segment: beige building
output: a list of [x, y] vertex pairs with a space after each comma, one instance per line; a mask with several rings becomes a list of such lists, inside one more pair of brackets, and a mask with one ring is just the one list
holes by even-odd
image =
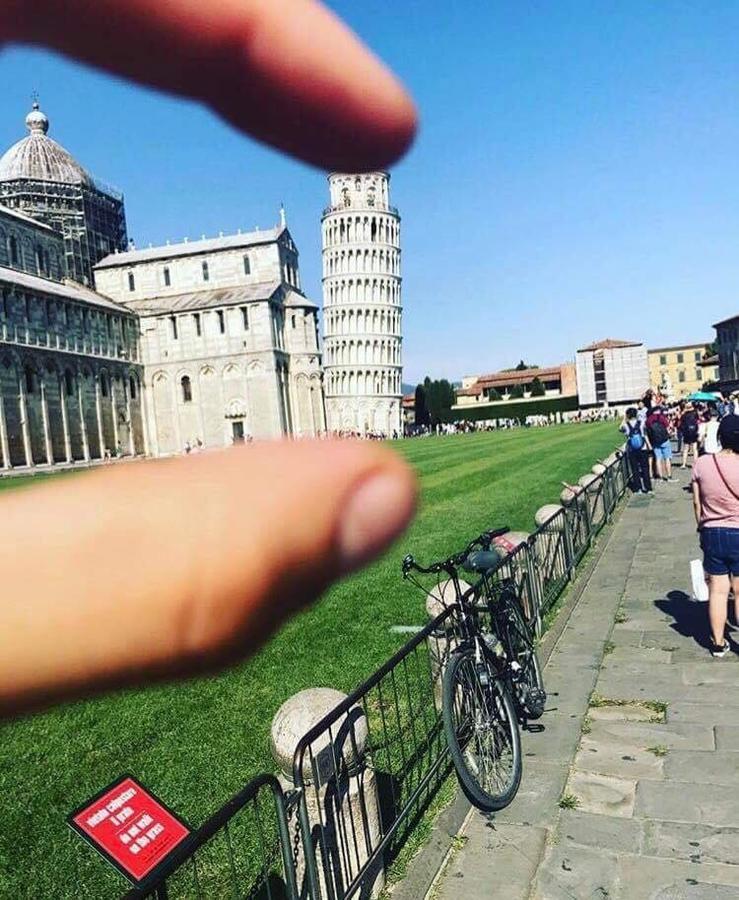
[[249, 438], [272, 438], [288, 434], [312, 436], [325, 429], [317, 316], [319, 308], [301, 292], [297, 249], [283, 220], [280, 226], [271, 229], [112, 254], [99, 262], [94, 271], [99, 290], [138, 315], [147, 395], [147, 420], [154, 455], [177, 453], [188, 445], [223, 446]]
[[678, 400], [696, 391], [700, 391], [704, 382], [715, 380], [711, 372], [706, 371], [702, 364], [703, 359], [708, 348], [708, 343], [704, 343], [656, 348], [648, 350], [650, 383], [653, 388], [658, 389], [669, 400]]
[[501, 371], [489, 374], [476, 376], [465, 376], [462, 380], [462, 387], [456, 391], [457, 400], [454, 409], [474, 407], [500, 401], [540, 400], [544, 398], [573, 397], [577, 394], [575, 367], [572, 363], [564, 363], [558, 366]]

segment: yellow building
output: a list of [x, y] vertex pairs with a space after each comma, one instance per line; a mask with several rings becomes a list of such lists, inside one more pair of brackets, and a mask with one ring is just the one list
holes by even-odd
[[718, 378], [718, 369], [714, 372], [712, 367], [707, 367], [700, 365], [709, 346], [705, 343], [657, 348], [648, 350], [648, 359], [650, 375], [650, 383], [653, 388], [659, 389], [668, 400], [677, 400], [695, 391], [701, 390], [703, 383]]

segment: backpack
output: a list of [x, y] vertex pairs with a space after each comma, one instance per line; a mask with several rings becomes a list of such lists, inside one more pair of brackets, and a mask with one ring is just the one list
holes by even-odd
[[644, 446], [644, 438], [638, 425], [631, 425], [627, 423], [628, 431], [627, 441], [629, 449], [635, 451], [642, 450]]
[[658, 420], [654, 420], [648, 427], [648, 433], [653, 447], [658, 447], [669, 441], [669, 435], [663, 423]]

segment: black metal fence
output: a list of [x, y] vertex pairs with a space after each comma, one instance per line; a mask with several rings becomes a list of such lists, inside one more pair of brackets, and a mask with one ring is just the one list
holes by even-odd
[[[446, 597], [443, 583], [429, 591], [432, 620], [364, 683], [300, 738], [293, 757], [292, 783], [285, 787], [272, 775], [261, 775], [249, 784], [178, 847], [156, 878], [127, 893], [127, 900], [236, 897], [258, 900], [335, 900], [376, 897], [384, 884], [385, 873], [451, 767], [441, 722], [441, 675], [456, 641], [454, 593]], [[599, 473], [585, 477], [570, 491], [569, 502], [544, 521], [499, 564], [492, 577], [515, 579], [526, 617], [537, 632], [597, 535], [613, 513], [630, 480], [627, 457], [615, 453]]]

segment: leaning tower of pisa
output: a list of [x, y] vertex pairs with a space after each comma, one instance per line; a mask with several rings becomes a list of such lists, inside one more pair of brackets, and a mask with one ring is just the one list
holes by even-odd
[[397, 210], [389, 204], [389, 173], [373, 172], [359, 175], [335, 173], [329, 176], [330, 204], [324, 211], [322, 223], [324, 323], [324, 362], [327, 423], [329, 430], [350, 430], [365, 434], [371, 431], [391, 436], [401, 432], [401, 327], [400, 218]]

